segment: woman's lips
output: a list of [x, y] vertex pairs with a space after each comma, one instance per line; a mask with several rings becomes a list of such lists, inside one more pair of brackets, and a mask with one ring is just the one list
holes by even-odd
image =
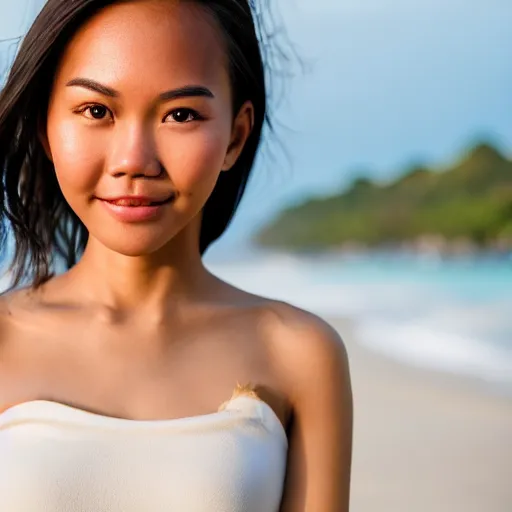
[[162, 201], [155, 201], [145, 198], [127, 198], [105, 199], [100, 199], [101, 203], [111, 215], [119, 221], [131, 223], [154, 220], [160, 216], [166, 206], [171, 203], [173, 198]]
[[144, 206], [150, 206], [154, 205], [161, 204], [161, 202], [155, 201], [140, 200], [130, 199], [120, 199], [116, 200], [104, 200], [114, 205], [121, 206], [137, 207]]

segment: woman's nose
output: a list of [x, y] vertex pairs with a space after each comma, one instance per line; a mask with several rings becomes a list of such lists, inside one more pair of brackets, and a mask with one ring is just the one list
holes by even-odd
[[118, 129], [111, 140], [110, 153], [107, 166], [108, 168], [108, 173], [114, 177], [121, 177], [125, 176], [134, 178], [141, 177], [154, 178], [159, 176], [162, 172], [162, 167], [157, 157], [155, 143], [153, 134], [148, 130], [140, 126], [135, 126], [127, 126], [123, 129]]

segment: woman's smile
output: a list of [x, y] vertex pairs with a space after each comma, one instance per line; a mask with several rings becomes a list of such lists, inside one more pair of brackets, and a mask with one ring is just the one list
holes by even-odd
[[165, 208], [175, 200], [175, 194], [165, 199], [160, 199], [142, 196], [129, 196], [113, 198], [97, 198], [107, 211], [115, 218], [120, 221], [129, 223], [150, 221], [160, 218]]

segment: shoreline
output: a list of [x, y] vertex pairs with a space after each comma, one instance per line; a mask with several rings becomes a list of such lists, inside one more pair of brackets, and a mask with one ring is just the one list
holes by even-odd
[[491, 391], [488, 387], [469, 377], [447, 374], [401, 363], [368, 348], [357, 339], [351, 319], [331, 317], [325, 318], [340, 334], [348, 350], [354, 398], [354, 434], [351, 501], [351, 512], [390, 511], [399, 512], [509, 512], [512, 508], [512, 489], [509, 476], [512, 472], [512, 398]]
[[387, 352], [379, 347], [375, 347], [361, 339], [362, 335], [358, 334], [355, 322], [351, 318], [337, 317], [331, 318], [331, 323], [338, 324], [348, 337], [351, 345], [357, 344], [358, 350], [364, 350], [369, 357], [375, 357], [384, 361], [388, 366], [394, 366], [397, 371], [410, 374], [412, 378], [426, 380], [430, 385], [445, 386], [462, 389], [486, 396], [498, 397], [512, 402], [512, 386], [507, 383], [485, 379], [469, 372], [461, 373], [440, 368], [432, 365], [417, 363], [405, 358], [399, 357]]

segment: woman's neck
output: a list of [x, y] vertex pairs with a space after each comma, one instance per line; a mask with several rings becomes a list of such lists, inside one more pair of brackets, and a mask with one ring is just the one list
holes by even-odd
[[150, 255], [133, 257], [120, 254], [108, 249], [95, 239], [91, 239], [80, 261], [68, 274], [66, 281], [78, 291], [83, 299], [98, 303], [116, 311], [151, 311], [153, 316], [160, 312], [163, 316], [172, 303], [206, 294], [214, 284], [216, 279], [207, 270], [198, 251], [173, 243]]

